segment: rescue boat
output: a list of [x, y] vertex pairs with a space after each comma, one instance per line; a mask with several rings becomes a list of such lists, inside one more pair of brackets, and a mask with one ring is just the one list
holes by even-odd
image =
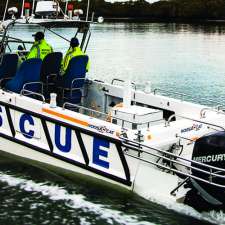
[[[33, 43], [18, 38], [9, 36], [9, 30], [18, 23], [14, 20], [4, 28], [4, 32], [1, 36], [0, 99], [0, 154], [6, 154], [45, 167], [70, 174], [80, 174], [110, 183], [131, 191], [147, 199], [157, 196], [191, 206], [198, 210], [225, 209], [225, 115], [223, 106], [213, 102], [208, 102], [210, 106], [184, 101], [185, 94], [158, 89], [151, 90], [150, 85], [144, 90], [138, 90], [135, 83], [114, 78], [111, 83], [87, 78], [86, 73], [87, 56], [76, 57], [71, 60], [63, 80], [57, 84], [57, 78], [60, 74], [60, 64], [63, 53], [57, 52], [49, 54], [43, 62], [38, 59], [25, 60], [18, 69], [18, 54], [26, 54], [26, 46]], [[75, 35], [80, 37], [81, 48], [86, 52], [91, 34], [90, 27], [93, 22], [80, 20], [75, 23]], [[21, 44], [24, 50], [15, 54], [12, 45], [16, 43]], [[55, 90], [59, 90], [59, 94], [56, 98]]]

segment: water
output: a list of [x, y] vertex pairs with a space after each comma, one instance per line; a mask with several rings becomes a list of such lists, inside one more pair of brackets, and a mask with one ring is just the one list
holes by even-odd
[[[92, 27], [92, 37], [88, 51], [91, 61], [91, 70], [88, 76], [109, 82], [114, 78], [126, 79], [129, 77], [136, 82], [139, 88], [144, 88], [147, 81], [151, 81], [153, 88], [158, 88], [181, 92], [187, 94], [186, 99], [207, 104], [207, 100], [212, 100], [216, 102], [225, 103], [225, 25], [221, 24], [190, 25], [186, 24], [132, 23], [109, 23], [111, 24], [96, 25]], [[175, 225], [198, 224], [208, 224], [212, 223], [225, 224], [225, 216], [223, 212], [199, 213], [192, 209], [178, 204], [172, 204], [164, 199], [158, 199], [153, 196], [152, 201], [145, 200], [133, 194], [78, 177], [72, 180], [35, 167], [2, 157], [0, 161], [0, 224], [26, 225], [43, 224], [59, 225], [78, 224], [88, 225], [93, 224], [158, 224], [163, 225], [171, 224]], [[60, 39], [47, 32], [47, 40], [53, 44], [55, 50], [67, 51], [68, 42], [60, 42]], [[13, 29], [12, 33], [27, 39], [36, 31], [34, 27], [27, 28], [22, 27]], [[70, 35], [74, 33], [71, 29], [55, 29], [63, 35]]]

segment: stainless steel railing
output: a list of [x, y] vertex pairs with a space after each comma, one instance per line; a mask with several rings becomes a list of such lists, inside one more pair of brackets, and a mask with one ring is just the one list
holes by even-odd
[[217, 112], [216, 113], [225, 115], [225, 113], [221, 108], [220, 110], [220, 106], [218, 107], [217, 105], [217, 108], [203, 108], [200, 112], [200, 116], [201, 118], [205, 118], [207, 116], [205, 115], [207, 111], [213, 112]]
[[[122, 83], [125, 83], [125, 81], [121, 79], [114, 78], [111, 82], [112, 85], [115, 84], [115, 81]], [[134, 88], [134, 90], [137, 90], [136, 84], [133, 82], [131, 82], [131, 83]]]
[[110, 119], [115, 119], [121, 121], [121, 127], [123, 128], [125, 123], [134, 124], [136, 124], [138, 126], [146, 125], [147, 128], [149, 128], [152, 123], [161, 122], [161, 121], [165, 123], [165, 120], [163, 119], [150, 121], [141, 123], [137, 123], [129, 121], [125, 119], [122, 119], [118, 117], [114, 116], [98, 111], [82, 106], [76, 104], [68, 103], [70, 102], [66, 102], [63, 104], [63, 108], [64, 110], [68, 107], [73, 107], [78, 109], [79, 110], [84, 110], [91, 113], [98, 114], [104, 118], [110, 117]]
[[174, 114], [170, 116], [167, 121], [165, 125], [168, 126], [170, 126], [170, 122], [171, 122], [173, 118], [179, 118], [192, 121], [195, 122], [196, 122], [210, 126], [215, 127], [221, 130], [225, 131], [225, 128], [222, 126], [221, 126], [211, 123], [200, 120], [194, 119], [196, 118], [191, 118], [187, 117]]
[[[167, 151], [151, 147], [138, 142], [127, 139], [121, 136], [120, 138], [122, 142], [122, 146], [127, 150], [123, 153], [128, 156], [142, 161], [158, 167], [159, 168], [167, 170], [167, 171], [179, 174], [187, 178], [192, 178], [196, 180], [201, 181], [208, 184], [225, 189], [225, 184], [224, 185], [217, 182], [213, 181], [213, 178], [219, 178], [225, 183], [225, 169], [220, 168], [212, 166], [192, 160], [187, 159], [183, 157]], [[159, 160], [155, 161], [155, 159], [147, 158], [148, 154], [150, 156], [157, 157], [158, 159], [162, 159], [169, 163], [163, 163]], [[129, 149], [138, 152], [137, 156], [129, 153]], [[183, 170], [177, 168], [173, 165], [178, 165], [182, 166]], [[193, 175], [193, 171], [198, 172], [200, 176]]]
[[45, 99], [43, 95], [39, 93], [34, 92], [24, 89], [22, 89], [20, 93], [20, 95], [26, 96], [30, 96], [31, 95], [40, 97], [42, 100], [43, 105], [45, 103]]

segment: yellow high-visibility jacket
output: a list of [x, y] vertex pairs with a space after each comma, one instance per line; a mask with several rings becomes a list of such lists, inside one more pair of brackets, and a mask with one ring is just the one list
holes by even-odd
[[[78, 56], [85, 55], [81, 49], [80, 47], [76, 47], [74, 48], [70, 47], [67, 52], [63, 60], [62, 65], [63, 72], [65, 72], [69, 64], [70, 60], [74, 57]], [[90, 61], [89, 59], [86, 67], [86, 70], [89, 71], [90, 65]]]
[[53, 52], [53, 48], [43, 39], [44, 40], [34, 42], [33, 47], [32, 45], [31, 49], [26, 58], [28, 59], [35, 58], [39, 58], [43, 60], [48, 54]]

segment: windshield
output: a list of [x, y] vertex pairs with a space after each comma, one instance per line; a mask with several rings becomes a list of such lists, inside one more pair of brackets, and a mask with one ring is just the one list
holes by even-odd
[[[39, 26], [37, 26], [17, 25], [13, 27], [8, 31], [7, 36], [13, 37], [11, 38], [13, 39], [9, 39], [7, 49], [6, 47], [6, 52], [13, 52], [17, 51], [19, 45], [23, 44], [18, 42], [23, 41], [24, 41], [25, 49], [23, 49], [28, 51], [31, 47], [35, 39], [31, 36], [38, 31], [42, 31], [45, 32], [45, 39], [48, 43], [52, 45], [54, 49], [54, 51], [60, 51], [63, 53], [65, 53], [69, 46], [69, 40], [73, 37], [74, 37], [77, 31], [77, 28], [56, 28], [51, 30], [56, 33], [62, 37], [60, 37], [48, 30], [45, 30]], [[80, 34], [77, 36], [80, 41], [82, 39], [82, 35]], [[19, 39], [19, 41], [14, 40], [14, 38]], [[67, 40], [63, 39], [64, 36]]]

